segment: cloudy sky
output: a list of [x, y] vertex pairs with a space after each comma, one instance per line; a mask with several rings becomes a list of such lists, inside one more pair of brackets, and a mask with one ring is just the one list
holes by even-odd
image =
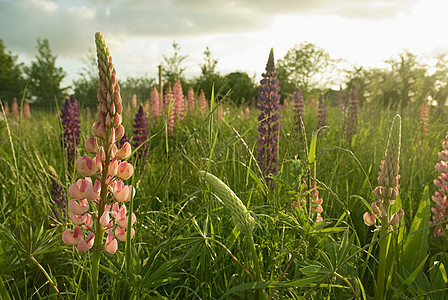
[[157, 67], [165, 55], [171, 56], [173, 39], [181, 46], [181, 54], [189, 55], [185, 62], [187, 76], [195, 76], [200, 72], [199, 65], [203, 59], [203, 52], [208, 45], [214, 58], [218, 59], [218, 70], [223, 74], [237, 70], [259, 76], [264, 70], [270, 48], [273, 47], [276, 59], [283, 57], [289, 49], [305, 41], [314, 43], [328, 51], [333, 58], [341, 58], [354, 65], [371, 66], [385, 66], [383, 61], [407, 49], [427, 60], [438, 53], [448, 52], [448, 39], [446, 35], [448, 28], [448, 0], [385, 0], [379, 1], [355, 0], [126, 0], [0, 0], [0, 37], [8, 50], [18, 55], [20, 60], [28, 64], [36, 54], [36, 38], [48, 38], [53, 53], [58, 56], [57, 62], [67, 73], [65, 84], [69, 85], [85, 65], [83, 61], [89, 51], [94, 50], [94, 35], [97, 30], [104, 34], [113, 58], [118, 77], [123, 79], [129, 76], [142, 76], [157, 77]]

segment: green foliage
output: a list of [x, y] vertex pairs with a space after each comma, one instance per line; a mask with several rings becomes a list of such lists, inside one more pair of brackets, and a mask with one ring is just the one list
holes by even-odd
[[252, 98], [257, 97], [258, 93], [254, 79], [250, 77], [247, 73], [243, 72], [237, 72], [239, 71], [230, 73], [225, 76], [226, 82], [226, 91], [231, 90], [230, 97], [236, 105], [249, 105]]
[[337, 61], [331, 58], [328, 52], [312, 43], [305, 42], [290, 49], [282, 59], [278, 60], [277, 64], [276, 64], [278, 76], [280, 82], [282, 98], [286, 98], [287, 94], [293, 94], [296, 86], [300, 87], [304, 95], [308, 96], [312, 89], [318, 87], [325, 87], [329, 82], [331, 77], [329, 76], [335, 66]]
[[31, 66], [25, 68], [25, 72], [29, 80], [28, 91], [31, 96], [31, 99], [36, 102], [37, 105], [44, 106], [49, 106], [53, 104], [56, 98], [60, 104], [61, 104], [64, 99], [64, 90], [67, 88], [62, 88], [61, 85], [63, 79], [66, 75], [62, 68], [56, 66], [56, 62], [57, 56], [53, 55], [50, 46], [48, 39], [37, 39], [37, 45], [38, 55], [35, 57], [36, 61], [32, 61]]
[[25, 85], [25, 81], [23, 77], [23, 64], [17, 62], [18, 57], [14, 55], [11, 51], [7, 52], [3, 40], [0, 40], [0, 99], [7, 102], [11, 104], [14, 97], [20, 99], [24, 89]]
[[173, 54], [169, 57], [164, 55], [163, 58], [163, 74], [162, 76], [165, 83], [169, 82], [174, 83], [178, 77], [182, 79], [184, 73], [187, 67], [182, 67], [182, 64], [189, 55], [180, 55], [180, 45], [174, 41], [173, 42], [172, 46], [173, 50]]

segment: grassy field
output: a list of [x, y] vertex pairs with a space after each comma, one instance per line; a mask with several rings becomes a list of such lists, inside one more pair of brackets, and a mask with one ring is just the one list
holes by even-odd
[[[130, 180], [137, 193], [130, 203], [137, 218], [134, 228], [136, 233], [130, 244], [120, 243], [118, 251], [112, 255], [104, 252], [101, 259], [99, 285], [99, 299], [137, 299], [154, 298], [177, 299], [269, 299], [370, 299], [375, 295], [379, 255], [379, 234], [363, 223], [363, 215], [373, 201], [380, 163], [384, 158], [389, 131], [396, 111], [360, 104], [359, 131], [349, 142], [346, 137], [339, 107], [328, 107], [328, 125], [317, 138], [315, 166], [319, 195], [323, 200], [322, 222], [315, 223], [311, 215], [292, 206], [298, 195], [309, 197], [303, 190], [309, 182], [314, 165], [308, 163], [317, 121], [317, 109], [305, 104], [306, 145], [295, 127], [292, 107], [282, 107], [281, 112], [280, 173], [274, 178], [276, 189], [267, 188], [256, 164], [258, 110], [252, 109], [246, 114], [242, 108], [229, 106], [223, 101], [211, 115], [187, 114], [184, 120], [176, 123], [174, 136], [165, 138], [162, 118], [150, 124], [150, 155], [145, 159], [134, 162], [134, 174]], [[2, 299], [45, 299], [49, 298], [84, 299], [89, 289], [92, 254], [79, 252], [62, 242], [61, 233], [71, 226], [69, 221], [50, 229], [53, 202], [51, 194], [52, 178], [47, 167], [55, 169], [65, 190], [81, 176], [76, 173], [70, 173], [60, 139], [62, 129], [58, 117], [53, 114], [33, 112], [30, 118], [10, 119], [0, 123], [0, 294]], [[425, 134], [420, 127], [419, 110], [410, 108], [401, 112], [402, 125], [399, 198], [394, 206], [402, 206], [405, 212], [404, 222], [385, 237], [389, 244], [385, 299], [447, 299], [447, 238], [432, 238], [430, 198], [437, 189], [433, 181], [439, 174], [434, 168], [448, 128], [446, 109], [431, 109], [429, 131]], [[199, 175], [199, 170], [205, 170], [215, 175], [231, 188], [250, 212], [255, 221], [253, 236], [255, 253], [251, 248], [248, 236], [239, 231], [230, 210], [215, 195], [215, 191]], [[90, 136], [96, 113], [81, 110], [81, 142], [77, 150], [78, 155], [86, 154], [83, 141]], [[136, 108], [123, 112], [123, 124], [130, 136]], [[263, 281], [257, 281], [256, 260], [259, 265]], [[223, 119], [218, 117], [218, 109], [224, 109]]]

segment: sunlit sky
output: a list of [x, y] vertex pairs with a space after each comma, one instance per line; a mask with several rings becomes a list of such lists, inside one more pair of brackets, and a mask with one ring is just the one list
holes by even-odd
[[282, 58], [289, 49], [303, 42], [311, 42], [329, 52], [331, 57], [345, 60], [347, 64], [368, 67], [383, 67], [385, 60], [396, 56], [405, 49], [427, 60], [439, 53], [448, 52], [448, 0], [388, 0], [378, 1], [356, 0], [207, 0], [54, 0], [0, 0], [0, 37], [8, 50], [19, 56], [19, 60], [27, 65], [37, 55], [36, 44], [37, 38], [48, 38], [53, 54], [57, 55], [57, 65], [64, 68], [67, 74], [64, 84], [69, 86], [87, 64], [83, 61], [89, 51], [94, 51], [94, 35], [97, 30], [104, 34], [116, 66], [118, 78], [147, 76], [153, 78], [157, 76], [157, 66], [163, 61], [163, 55], [172, 56], [172, 44], [174, 40], [181, 46], [181, 54], [188, 56], [184, 64], [187, 78], [199, 75], [204, 51], [208, 45], [214, 58], [218, 60], [217, 70], [223, 75], [236, 70], [259, 76], [264, 71], [270, 48], [274, 47], [275, 59]]

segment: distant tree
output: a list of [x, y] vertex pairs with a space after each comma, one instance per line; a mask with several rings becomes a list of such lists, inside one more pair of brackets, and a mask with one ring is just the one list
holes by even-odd
[[80, 73], [79, 72], [80, 78], [73, 81], [73, 85], [74, 93], [80, 105], [86, 107], [90, 107], [92, 108], [98, 105], [97, 95], [99, 82], [97, 72], [97, 63], [94, 51], [90, 51], [84, 59], [85, 65]]
[[442, 107], [444, 105], [448, 102], [448, 59], [447, 54], [440, 54], [435, 56], [436, 62], [434, 67], [435, 71], [431, 76], [432, 82], [434, 83], [432, 93], [434, 97]]
[[179, 76], [181, 82], [184, 81], [183, 74], [186, 69], [185, 67], [182, 67], [182, 64], [189, 55], [180, 55], [180, 48], [179, 44], [173, 41], [172, 48], [173, 46], [173, 54], [171, 57], [163, 56], [163, 64], [162, 62], [163, 70], [163, 74], [162, 76], [165, 82], [169, 82], [173, 84]]
[[196, 91], [203, 90], [206, 98], [210, 100], [212, 87], [214, 87], [214, 95], [218, 97], [224, 96], [227, 91], [226, 88], [226, 79], [217, 72], [216, 68], [218, 60], [213, 58], [209, 47], [206, 47], [203, 53], [204, 55], [204, 63], [200, 65], [201, 70], [201, 74], [196, 80], [194, 86]]
[[[417, 98], [423, 99], [430, 91], [432, 84], [429, 79], [425, 77], [428, 70], [427, 66], [421, 63], [416, 55], [408, 51], [398, 54], [398, 58], [392, 58], [385, 61], [390, 65], [395, 84], [394, 85], [395, 90], [399, 96], [397, 105], [402, 109], [407, 106], [412, 102], [415, 102]], [[419, 105], [420, 101], [418, 101]]]
[[61, 88], [61, 83], [66, 74], [62, 68], [56, 66], [56, 62], [57, 56], [54, 56], [51, 51], [48, 39], [41, 40], [37, 39], [37, 45], [38, 55], [36, 56], [36, 60], [32, 62], [30, 67], [25, 68], [25, 72], [29, 79], [29, 83], [28, 88], [33, 100], [40, 105], [48, 105], [54, 103], [55, 96], [61, 104], [64, 99], [64, 90], [67, 88]]
[[305, 42], [292, 48], [287, 52], [283, 59], [278, 60], [276, 69], [280, 83], [281, 88], [282, 86], [281, 94], [293, 94], [296, 86], [300, 87], [305, 96], [314, 88], [323, 87], [330, 81], [331, 76], [329, 76], [335, 68], [337, 61], [331, 58], [328, 52], [312, 43]]
[[2, 40], [0, 40], [0, 98], [4, 101], [11, 102], [14, 97], [20, 99], [22, 93], [25, 86], [25, 82], [22, 71], [23, 64], [17, 64], [17, 56], [13, 55], [13, 53], [9, 51], [7, 52]]
[[238, 72], [233, 72], [226, 75], [225, 78], [227, 82], [226, 87], [231, 91], [230, 96], [234, 103], [238, 105], [245, 104], [249, 104], [249, 102], [253, 97], [257, 97], [258, 91], [253, 78], [250, 77], [246, 72], [240, 72], [236, 71]]

